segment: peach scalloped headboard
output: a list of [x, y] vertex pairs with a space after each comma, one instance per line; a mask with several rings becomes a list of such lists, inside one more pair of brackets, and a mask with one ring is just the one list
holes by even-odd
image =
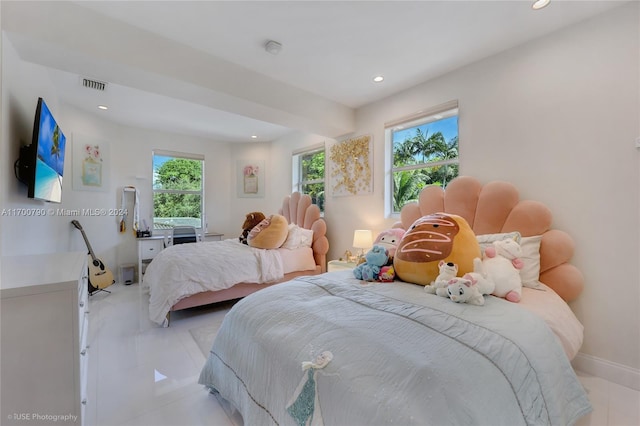
[[279, 214], [283, 215], [287, 219], [288, 223], [292, 223], [304, 228], [313, 230], [313, 237], [312, 248], [316, 265], [320, 266], [322, 272], [326, 272], [326, 257], [329, 247], [329, 243], [326, 234], [326, 222], [322, 219], [319, 206], [312, 204], [311, 196], [295, 192], [284, 198]]
[[449, 183], [445, 190], [435, 185], [425, 187], [420, 193], [418, 202], [405, 205], [401, 211], [401, 221], [394, 226], [406, 229], [416, 220], [422, 216], [439, 212], [444, 212], [461, 216], [467, 221], [477, 235], [518, 231], [524, 237], [542, 235], [540, 250], [540, 281], [550, 287], [567, 302], [575, 300], [584, 288], [584, 277], [576, 267], [569, 263], [574, 253], [574, 242], [566, 232], [551, 228], [552, 218], [551, 211], [542, 203], [529, 200], [520, 200], [517, 188], [509, 182], [493, 181], [483, 185], [475, 178], [461, 175]]

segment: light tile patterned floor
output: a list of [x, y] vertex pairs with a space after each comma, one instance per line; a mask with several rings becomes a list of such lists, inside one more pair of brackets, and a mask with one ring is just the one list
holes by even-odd
[[[189, 332], [193, 328], [207, 324], [210, 317], [221, 309], [228, 309], [230, 305], [201, 308], [173, 314], [171, 328], [160, 328], [148, 320], [148, 296], [141, 293], [138, 283], [128, 286], [116, 284], [108, 288], [112, 293], [97, 293], [90, 298], [90, 346], [87, 421], [88, 426], [178, 426], [200, 425], [233, 426], [242, 425], [242, 420], [237, 415], [230, 418], [216, 398], [196, 383], [205, 359]], [[640, 392], [591, 376], [579, 373], [579, 378], [587, 390], [594, 409], [592, 413], [578, 422], [577, 426], [640, 426]]]

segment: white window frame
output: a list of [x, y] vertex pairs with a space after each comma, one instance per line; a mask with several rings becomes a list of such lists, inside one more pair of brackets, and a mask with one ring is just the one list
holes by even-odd
[[[325, 204], [327, 199], [326, 195], [327, 187], [326, 183], [327, 165], [326, 148], [324, 142], [319, 144], [303, 149], [292, 152], [292, 191], [297, 191], [303, 194], [303, 189], [304, 185], [320, 183], [324, 184], [325, 200]], [[302, 157], [318, 152], [325, 152], [325, 163], [324, 176], [322, 179], [306, 180], [302, 180], [303, 173], [302, 168]], [[320, 212], [324, 215], [324, 210]]]
[[152, 174], [155, 173], [154, 162], [156, 156], [160, 156], [185, 159], [201, 161], [201, 183], [200, 190], [173, 190], [157, 189], [153, 187], [154, 183], [153, 175], [151, 180], [152, 198], [152, 205], [151, 209], [152, 213], [153, 229], [156, 230], [161, 230], [166, 228], [155, 228], [155, 212], [153, 204], [154, 197], [156, 193], [183, 194], [196, 194], [200, 196], [201, 205], [200, 208], [201, 209], [200, 226], [195, 228], [199, 231], [205, 230], [207, 227], [205, 207], [205, 156], [201, 154], [188, 153], [158, 149], [154, 149], [152, 152]]
[[[390, 218], [400, 218], [400, 213], [394, 211], [393, 196], [393, 178], [394, 172], [419, 169], [444, 165], [459, 164], [459, 152], [457, 158], [441, 161], [420, 163], [396, 168], [393, 167], [394, 150], [393, 141], [393, 133], [398, 130], [415, 127], [427, 124], [447, 118], [459, 115], [458, 101], [454, 100], [425, 110], [420, 111], [414, 114], [390, 121], [385, 123], [385, 168], [386, 172], [384, 194], [385, 192], [385, 217]], [[459, 131], [458, 133], [458, 144], [459, 142]]]

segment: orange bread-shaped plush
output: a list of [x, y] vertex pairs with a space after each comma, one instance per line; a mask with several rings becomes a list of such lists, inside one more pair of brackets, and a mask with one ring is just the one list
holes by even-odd
[[473, 260], [481, 256], [480, 248], [475, 234], [465, 219], [457, 215], [442, 213], [435, 213], [418, 218], [406, 232], [397, 247], [394, 259], [394, 268], [397, 277], [406, 282], [424, 285], [431, 284], [439, 274], [439, 264], [441, 260], [458, 264], [458, 277], [473, 271]]
[[286, 219], [283, 215], [275, 214], [269, 217], [264, 219], [249, 232], [247, 240], [249, 246], [256, 248], [269, 249], [279, 248], [283, 244], [287, 237], [288, 233], [288, 224]]

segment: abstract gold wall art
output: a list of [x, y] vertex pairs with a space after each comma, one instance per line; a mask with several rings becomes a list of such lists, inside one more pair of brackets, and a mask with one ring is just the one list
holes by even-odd
[[373, 187], [373, 148], [372, 137], [368, 135], [358, 137], [345, 140], [334, 144], [330, 149], [330, 177], [332, 193], [335, 196], [357, 195], [368, 194], [372, 193]]

